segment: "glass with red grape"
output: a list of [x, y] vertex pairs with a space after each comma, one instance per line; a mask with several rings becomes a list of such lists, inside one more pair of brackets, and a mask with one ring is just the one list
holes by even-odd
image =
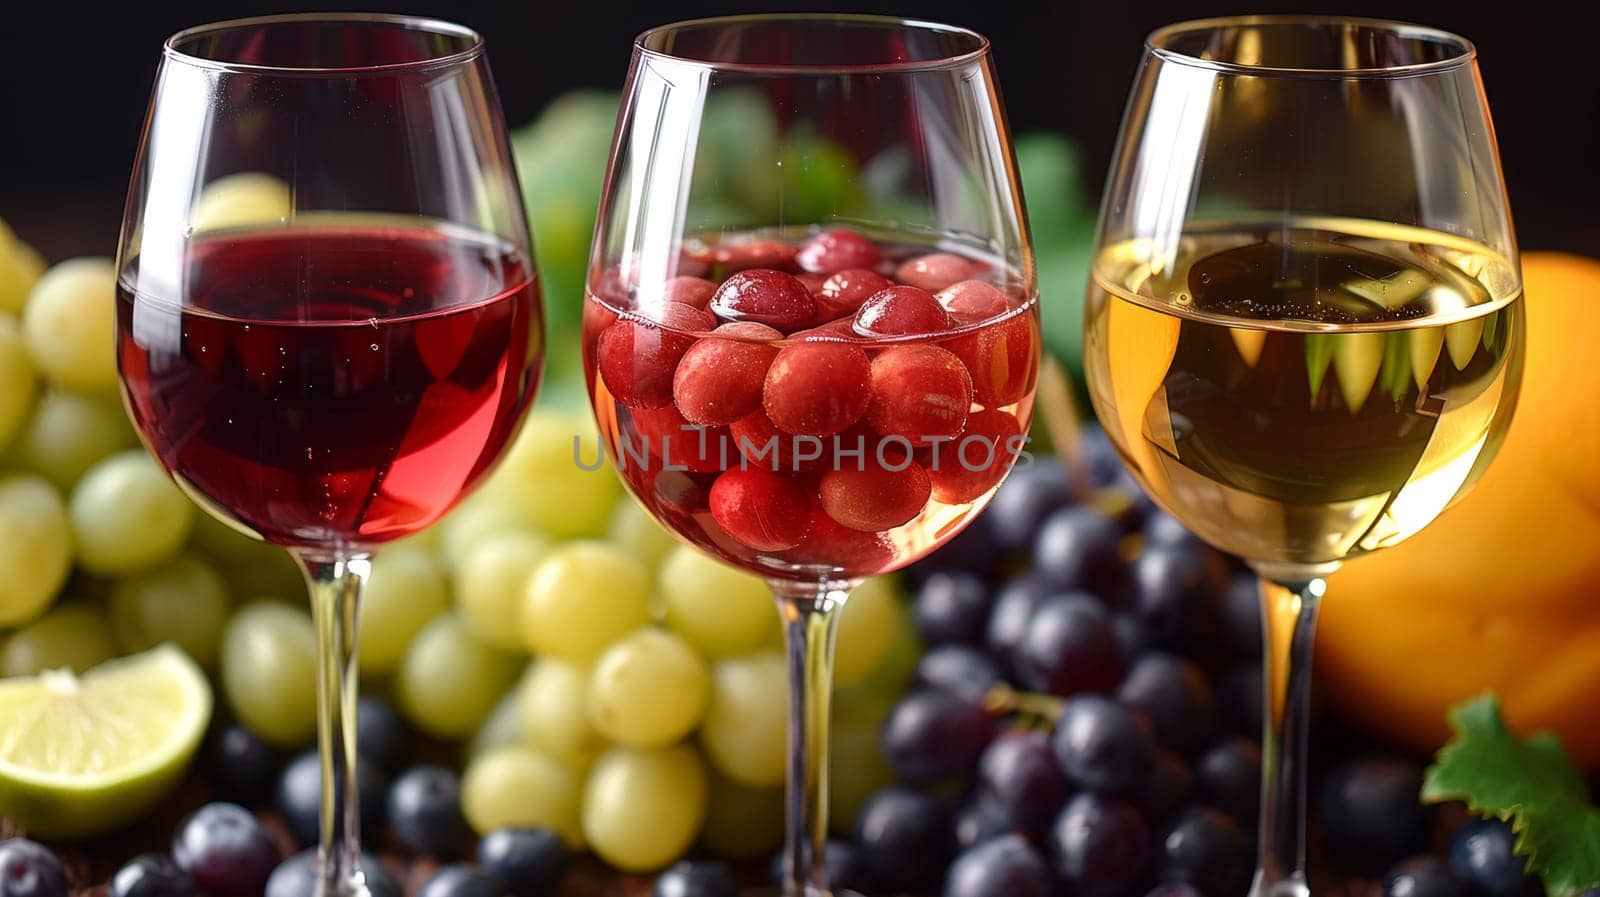
[[960, 28], [880, 17], [801, 14], [696, 20], [653, 29], [637, 38], [599, 214], [584, 312], [583, 353], [595, 412], [610, 456], [634, 497], [678, 536], [723, 561], [767, 578], [785, 623], [790, 685], [785, 894], [825, 894], [827, 730], [836, 613], [860, 578], [901, 568], [954, 536], [981, 510], [1026, 445], [1040, 350], [1034, 270], [1011, 145], [985, 38]]
[[357, 606], [373, 549], [438, 521], [484, 475], [507, 444], [535, 390], [544, 348], [541, 305], [516, 178], [480, 36], [453, 24], [398, 16], [309, 14], [230, 21], [181, 31], [166, 42], [132, 176], [118, 258], [117, 356], [126, 404], [148, 448], [185, 491], [212, 514], [237, 530], [288, 548], [307, 575], [319, 640], [318, 729], [323, 771], [319, 895], [366, 895], [359, 853], [355, 766]]

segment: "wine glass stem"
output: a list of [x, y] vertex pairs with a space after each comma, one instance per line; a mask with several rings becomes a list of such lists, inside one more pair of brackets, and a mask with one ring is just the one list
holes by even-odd
[[1260, 837], [1258, 867], [1250, 897], [1305, 897], [1309, 892], [1304, 870], [1306, 817], [1305, 789], [1309, 724], [1309, 707], [1315, 626], [1326, 581], [1318, 577], [1299, 579], [1261, 578], [1264, 634], [1264, 729], [1262, 745], [1262, 796], [1259, 825]]
[[783, 897], [813, 897], [827, 894], [824, 855], [828, 822], [828, 759], [830, 704], [838, 612], [848, 597], [850, 585], [838, 582], [800, 583], [774, 581], [772, 585], [785, 629], [790, 694]]
[[367, 555], [323, 554], [301, 551], [294, 554], [307, 579], [318, 641], [317, 685], [318, 741], [323, 786], [319, 816], [318, 883], [315, 897], [367, 897], [368, 891], [360, 867], [357, 731], [358, 670], [357, 665], [357, 619], [361, 590], [371, 570]]

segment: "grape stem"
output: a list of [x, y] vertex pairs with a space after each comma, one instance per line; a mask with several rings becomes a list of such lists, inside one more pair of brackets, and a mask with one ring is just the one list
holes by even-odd
[[983, 699], [984, 708], [992, 714], [1001, 715], [1014, 713], [1037, 718], [1052, 728], [1064, 708], [1064, 700], [1053, 695], [1020, 691], [1002, 682], [990, 689]]
[[371, 571], [368, 555], [326, 555], [303, 550], [292, 552], [307, 579], [318, 640], [317, 687], [318, 743], [323, 785], [319, 821], [318, 880], [314, 897], [371, 897], [359, 864], [359, 800], [357, 776], [357, 625], [360, 593]]

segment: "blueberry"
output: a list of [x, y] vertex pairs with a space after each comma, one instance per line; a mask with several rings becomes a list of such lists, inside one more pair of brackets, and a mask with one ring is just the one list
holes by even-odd
[[1226, 730], [1234, 734], [1249, 738], [1260, 739], [1263, 729], [1263, 712], [1264, 688], [1261, 668], [1258, 662], [1234, 667], [1226, 671], [1216, 680], [1215, 693], [1220, 720]]
[[252, 805], [264, 803], [269, 800], [283, 761], [279, 753], [241, 725], [229, 724], [218, 731], [212, 743], [211, 755], [213, 775], [219, 794], [231, 800]]
[[981, 701], [1001, 680], [1000, 671], [993, 661], [981, 650], [964, 645], [945, 645], [931, 649], [920, 658], [916, 666], [915, 680], [918, 685], [943, 691], [971, 701]]
[[1073, 506], [1054, 511], [1042, 524], [1034, 541], [1034, 557], [1038, 571], [1058, 589], [1078, 589], [1101, 595], [1109, 595], [1121, 579], [1122, 567], [1118, 549], [1121, 533], [1114, 521], [1096, 509], [1085, 506]]
[[890, 892], [921, 892], [933, 890], [949, 860], [952, 841], [950, 821], [944, 805], [933, 795], [902, 785], [896, 785], [877, 791], [862, 807], [856, 821], [856, 836], [872, 878], [884, 890]]
[[1420, 855], [1403, 861], [1389, 871], [1385, 877], [1383, 885], [1383, 897], [1462, 897], [1462, 888], [1451, 873], [1448, 862], [1441, 858], [1429, 855]]
[[1155, 645], [1196, 657], [1213, 651], [1221, 623], [1221, 602], [1200, 547], [1163, 546], [1146, 549], [1131, 565], [1132, 605]]
[[65, 873], [58, 859], [44, 845], [22, 838], [13, 838], [0, 842], [0, 897], [66, 897], [69, 887]]
[[[873, 891], [874, 887], [863, 851], [853, 841], [831, 839], [826, 843], [825, 856], [824, 880], [828, 888], [835, 891], [848, 891], [865, 894]], [[769, 869], [772, 881], [781, 884], [784, 879], [785, 855], [781, 851], [772, 858]]]
[[1129, 796], [1147, 819], [1153, 822], [1164, 820], [1175, 811], [1188, 802], [1194, 790], [1194, 775], [1183, 757], [1168, 749], [1160, 749], [1157, 753], [1149, 774], [1134, 787]]
[[1185, 753], [1192, 752], [1209, 741], [1216, 727], [1216, 715], [1212, 692], [1203, 671], [1190, 660], [1164, 653], [1150, 653], [1138, 658], [1117, 690], [1117, 697], [1120, 702], [1144, 715], [1159, 740]]
[[937, 690], [922, 690], [906, 695], [892, 710], [882, 730], [881, 743], [886, 760], [899, 775], [908, 781], [927, 784], [958, 779], [970, 775], [993, 734], [993, 724], [989, 713], [980, 703]]
[[1237, 663], [1257, 663], [1262, 659], [1263, 641], [1260, 587], [1256, 576], [1244, 573], [1232, 575], [1224, 589], [1223, 608], [1223, 636], [1228, 655]]
[[1036, 835], [1042, 834], [1059, 812], [1072, 788], [1056, 759], [1048, 734], [1035, 730], [1016, 730], [1002, 735], [993, 741], [983, 754], [978, 765], [977, 778], [978, 786], [986, 801], [1012, 820], [1015, 828]]
[[108, 888], [108, 897], [191, 897], [197, 890], [193, 877], [179, 866], [169, 855], [157, 853], [146, 853], [137, 856], [124, 865], [113, 875]]
[[1069, 779], [1081, 787], [1096, 791], [1128, 791], [1147, 775], [1154, 760], [1155, 744], [1147, 723], [1141, 718], [1108, 698], [1095, 695], [1079, 695], [1067, 700], [1055, 730], [1052, 743], [1058, 763]]
[[1349, 871], [1376, 876], [1401, 859], [1425, 848], [1428, 832], [1428, 817], [1418, 798], [1424, 774], [1419, 764], [1398, 757], [1366, 756], [1344, 763], [1330, 771], [1322, 786], [1320, 806], [1324, 835], [1332, 852]]
[[[296, 854], [278, 865], [267, 880], [264, 897], [303, 897], [316, 893], [318, 872], [318, 857], [316, 848], [310, 848]], [[359, 865], [368, 890], [372, 897], [403, 897], [403, 892], [397, 881], [375, 858], [368, 854], [361, 854]]]
[[[320, 758], [314, 749], [303, 753], [290, 762], [279, 779], [277, 794], [277, 807], [300, 844], [304, 845], [316, 842], [320, 831], [320, 814], [322, 783]], [[375, 829], [382, 824], [388, 781], [381, 769], [364, 755], [360, 755], [357, 762], [357, 775], [360, 819], [368, 828]]]
[[569, 862], [569, 852], [556, 832], [541, 828], [504, 828], [489, 832], [479, 843], [477, 850], [477, 862], [503, 884], [507, 892], [515, 897], [541, 897], [554, 892]]
[[964, 573], [942, 572], [933, 574], [923, 582], [916, 594], [913, 611], [915, 625], [924, 642], [929, 645], [961, 644], [982, 645], [987, 625], [991, 601], [987, 586], [977, 577]]
[[1191, 808], [1168, 827], [1157, 842], [1157, 871], [1164, 880], [1191, 883], [1207, 897], [1239, 897], [1248, 883], [1253, 866], [1254, 850], [1235, 823], [1219, 811], [1208, 808]]
[[720, 863], [683, 861], [676, 864], [659, 875], [652, 892], [653, 897], [739, 897], [738, 885], [729, 869]]
[[503, 897], [505, 892], [499, 881], [478, 865], [467, 863], [453, 863], [441, 867], [423, 883], [414, 897]]
[[1526, 874], [1524, 857], [1514, 854], [1515, 837], [1509, 824], [1496, 820], [1472, 820], [1457, 832], [1450, 845], [1449, 864], [1452, 875], [1475, 897], [1535, 897], [1543, 893], [1540, 882]]
[[1118, 798], [1086, 793], [1074, 797], [1061, 812], [1051, 829], [1048, 843], [1056, 872], [1070, 893], [1084, 897], [1120, 897], [1130, 893], [1146, 876], [1150, 862], [1150, 834], [1146, 821], [1132, 805]]
[[[1202, 802], [1223, 812], [1247, 829], [1255, 828], [1259, 811], [1261, 784], [1261, 756], [1257, 741], [1236, 737], [1224, 740], [1208, 749], [1197, 758], [1194, 765], [1194, 778], [1199, 798]], [[1411, 801], [1416, 805], [1416, 795], [1413, 791]]]
[[268, 879], [281, 858], [275, 840], [258, 819], [243, 807], [226, 803], [211, 803], [201, 807], [180, 823], [173, 840], [171, 853], [177, 864], [191, 875], [198, 887], [212, 897], [260, 897]]
[[460, 810], [460, 783], [455, 771], [437, 766], [415, 766], [400, 775], [389, 789], [386, 806], [390, 828], [399, 842], [413, 852], [448, 858], [456, 857], [471, 843], [472, 834]]
[[996, 547], [1003, 551], [1016, 552], [1029, 546], [1043, 520], [1052, 512], [1072, 502], [1075, 490], [1066, 469], [1052, 458], [1015, 468], [996, 493], [982, 517], [991, 533]]
[[1111, 692], [1122, 677], [1124, 664], [1121, 648], [1109, 617], [1099, 599], [1085, 593], [1068, 593], [1052, 597], [1040, 603], [1029, 620], [1025, 632], [1013, 651], [1012, 667], [1024, 684], [1033, 689], [1061, 696], [1068, 696], [1082, 692]]
[[956, 857], [949, 869], [944, 882], [943, 897], [992, 897], [999, 894], [1008, 897], [1054, 897], [1055, 887], [1049, 868], [1033, 847], [1021, 835], [1009, 834], [990, 840], [966, 850]]
[[1011, 578], [996, 594], [986, 633], [986, 644], [991, 655], [1005, 667], [1010, 668], [1017, 644], [1022, 640], [1034, 611], [1045, 599], [1056, 591], [1038, 572], [1027, 572]]
[[362, 756], [369, 758], [385, 773], [391, 774], [399, 770], [404, 763], [408, 752], [409, 735], [405, 723], [390, 704], [376, 697], [366, 696], [358, 700], [357, 724], [358, 730], [357, 741], [359, 752]]
[[952, 825], [956, 849], [964, 850], [1002, 835], [1019, 832], [1020, 828], [1013, 816], [983, 792], [973, 792], [954, 811]]

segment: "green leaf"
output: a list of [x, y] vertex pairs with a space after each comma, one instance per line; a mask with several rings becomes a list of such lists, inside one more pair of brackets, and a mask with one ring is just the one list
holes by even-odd
[[1570, 897], [1600, 884], [1600, 810], [1589, 804], [1585, 781], [1553, 734], [1542, 733], [1521, 741], [1506, 728], [1496, 697], [1490, 694], [1462, 703], [1450, 715], [1454, 737], [1440, 752], [1425, 777], [1422, 793], [1424, 802], [1464, 801], [1472, 811], [1509, 821], [1517, 835], [1516, 853], [1528, 857], [1528, 869], [1542, 879], [1550, 897]]

